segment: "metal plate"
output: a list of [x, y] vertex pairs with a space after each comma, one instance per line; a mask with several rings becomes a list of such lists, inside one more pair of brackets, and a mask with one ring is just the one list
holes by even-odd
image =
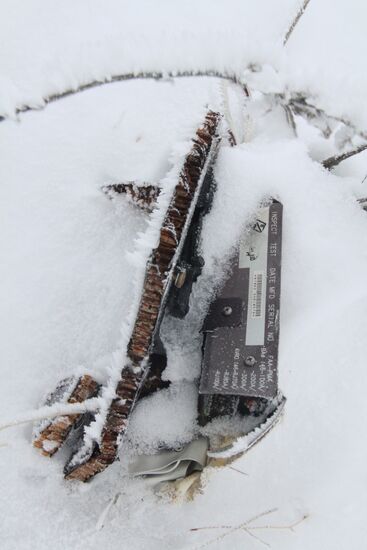
[[218, 310], [212, 308], [204, 325], [204, 330], [208, 331], [205, 338], [200, 393], [205, 394], [235, 395], [271, 398], [276, 396], [278, 388], [278, 358], [281, 258], [282, 218], [282, 204], [274, 201], [259, 210], [251, 231], [244, 234], [240, 242], [237, 253], [233, 260], [232, 274], [221, 291], [217, 300], [221, 304], [227, 302], [241, 304], [241, 311], [236, 310], [236, 323], [218, 326]]
[[221, 297], [212, 302], [209, 313], [204, 322], [203, 331], [210, 331], [220, 327], [233, 327], [241, 325], [243, 322], [243, 301], [241, 298], [229, 297]]

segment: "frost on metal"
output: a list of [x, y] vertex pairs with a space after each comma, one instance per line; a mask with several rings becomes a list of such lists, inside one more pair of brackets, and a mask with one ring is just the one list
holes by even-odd
[[[36, 425], [33, 431], [33, 446], [40, 450], [43, 455], [50, 457], [56, 453], [65, 441], [71, 430], [80, 418], [82, 414], [75, 414], [71, 415], [62, 415], [58, 416], [52, 420], [43, 420]], [[70, 377], [60, 381], [55, 390], [48, 395], [45, 401], [45, 405], [52, 405], [56, 403], [67, 403], [72, 404], [77, 403], [81, 403], [90, 398], [95, 396], [98, 392], [99, 386], [95, 380], [89, 375], [84, 375], [80, 377]]]
[[[86, 481], [102, 471], [116, 459], [119, 445], [126, 430], [130, 414], [137, 400], [148, 370], [146, 366], [148, 357], [151, 350], [154, 334], [158, 327], [171, 283], [181, 243], [186, 234], [205, 174], [212, 157], [212, 153], [218, 142], [217, 131], [221, 116], [213, 111], [208, 111], [201, 127], [197, 130], [190, 150], [185, 159], [163, 221], [160, 231], [158, 244], [153, 251], [147, 264], [141, 299], [127, 352], [130, 364], [124, 366], [114, 391], [114, 396], [109, 407], [105, 422], [101, 422], [101, 435], [91, 449], [89, 439], [86, 435], [65, 467], [65, 478]], [[95, 420], [98, 426], [98, 414]]]
[[146, 183], [140, 184], [136, 182], [127, 182], [125, 183], [118, 183], [104, 186], [102, 189], [106, 194], [112, 198], [117, 195], [122, 194], [126, 196], [131, 202], [147, 212], [151, 212], [153, 209], [160, 192], [160, 188], [158, 186]]

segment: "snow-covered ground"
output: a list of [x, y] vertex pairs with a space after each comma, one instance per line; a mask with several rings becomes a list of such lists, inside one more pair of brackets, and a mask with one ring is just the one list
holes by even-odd
[[[202, 245], [206, 268], [194, 289], [193, 307], [186, 321], [165, 323], [169, 362], [167, 372], [173, 386], [138, 406], [131, 425], [129, 446], [143, 449], [188, 440], [195, 429], [195, 383], [200, 367], [200, 339], [196, 334], [214, 283], [221, 277], [231, 248], [264, 195], [278, 196], [284, 205], [284, 224], [280, 359], [280, 387], [288, 399], [283, 420], [262, 442], [230, 467], [205, 470], [203, 491], [194, 501], [178, 504], [158, 499], [142, 481], [126, 478], [123, 459], [85, 486], [63, 481], [64, 452], [48, 461], [30, 447], [31, 425], [0, 431], [0, 548], [6, 550], [127, 548], [131, 549], [258, 548], [265, 543], [282, 550], [338, 548], [364, 550], [367, 538], [366, 445], [363, 428], [367, 419], [365, 349], [367, 338], [367, 215], [354, 200], [367, 194], [367, 151], [343, 163], [330, 174], [316, 162], [336, 152], [339, 122], [328, 140], [302, 119], [297, 120], [299, 138], [295, 138], [280, 107], [269, 108], [267, 92], [306, 91], [317, 105], [339, 117], [347, 117], [360, 129], [367, 128], [365, 53], [367, 42], [364, 31], [367, 9], [364, 1], [312, 0], [285, 49], [281, 43], [300, 2], [293, 0], [170, 2], [166, 0], [126, 2], [26, 2], [0, 0], [0, 115], [9, 118], [0, 122], [1, 360], [0, 423], [35, 409], [56, 380], [85, 368], [104, 382], [123, 356], [149, 245], [145, 236], [153, 227], [148, 217], [122, 198], [111, 202], [100, 190], [102, 184], [130, 180], [157, 182], [169, 192], [171, 167], [181, 158], [208, 105], [225, 112], [242, 143], [234, 148], [222, 147], [216, 166], [217, 191], [211, 213], [205, 220]], [[238, 87], [215, 78], [185, 78], [165, 81], [137, 80], [104, 85], [63, 99], [36, 111], [15, 115], [16, 110], [26, 105], [41, 108], [45, 97], [121, 73], [147, 71], [183, 71], [191, 69], [224, 71], [244, 77], [252, 91], [252, 100], [245, 100]], [[293, 531], [277, 527], [292, 525], [307, 516]], [[249, 63], [263, 67], [257, 73], [248, 69]], [[246, 527], [246, 521], [272, 510]], [[198, 527], [219, 527], [194, 531]]]

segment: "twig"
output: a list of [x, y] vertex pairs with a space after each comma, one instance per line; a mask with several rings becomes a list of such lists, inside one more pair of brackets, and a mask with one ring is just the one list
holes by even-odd
[[311, 0], [303, 0], [303, 2], [300, 8], [292, 22], [284, 38], [283, 43], [284, 47], [287, 43], [294, 29], [303, 15], [310, 1]]
[[231, 529], [234, 527], [230, 525], [222, 525], [220, 526], [204, 526], [195, 528], [191, 528], [190, 531], [193, 532], [204, 530], [208, 530], [227, 529]]
[[[244, 522], [238, 525], [239, 526], [229, 527], [228, 531], [217, 537], [208, 541], [205, 543], [195, 548], [195, 550], [201, 549], [211, 544], [220, 540], [233, 533], [242, 529], [244, 529], [248, 534], [254, 538], [259, 538], [248, 532], [248, 526], [254, 521], [260, 518], [273, 513], [277, 511], [275, 507], [274, 509], [269, 510], [259, 514]], [[263, 540], [262, 543], [267, 544]]]
[[[259, 526], [251, 526], [246, 528], [253, 530], [291, 530], [291, 531], [309, 517], [308, 514], [306, 514], [293, 523], [288, 525], [270, 525], [270, 524]], [[206, 526], [194, 528], [191, 528], [190, 531], [212, 530], [217, 529], [231, 529], [234, 527], [230, 525], [221, 525], [217, 526]]]
[[260, 530], [264, 529], [273, 530], [288, 530], [293, 531], [295, 527], [299, 525], [309, 517], [308, 514], [303, 515], [300, 519], [289, 525], [279, 525], [281, 526], [271, 525], [257, 526], [249, 527], [249, 529], [254, 530]]
[[0, 431], [4, 430], [8, 428], [32, 422], [64, 415], [78, 414], [88, 412], [93, 412], [99, 410], [101, 403], [101, 398], [92, 398], [80, 403], [71, 404], [67, 403], [63, 404], [57, 403], [50, 406], [45, 406], [33, 411], [24, 414], [18, 418], [0, 423]]
[[119, 499], [121, 492], [117, 492], [109, 501], [108, 503], [100, 515], [97, 521], [96, 526], [96, 531], [99, 531], [104, 527], [106, 519], [108, 515], [111, 508], [116, 504]]
[[193, 528], [189, 531], [196, 531], [218, 529], [225, 529], [228, 531], [198, 547], [196, 550], [198, 550], [215, 542], [236, 531], [243, 529], [249, 535], [257, 540], [265, 546], [270, 546], [269, 544], [253, 533], [253, 531], [268, 530], [284, 530], [293, 531], [299, 525], [309, 517], [308, 514], [303, 515], [300, 519], [288, 525], [272, 525], [268, 524], [260, 526], [251, 526], [252, 522], [259, 518], [274, 512], [278, 509], [273, 509], [258, 515], [247, 521], [235, 527], [226, 525], [218, 526], [212, 526]]
[[[309, 102], [307, 98], [303, 94], [297, 93], [293, 93], [290, 99], [286, 100], [285, 94], [275, 94], [281, 102], [287, 104], [291, 109], [293, 114], [299, 115], [313, 120], [321, 119], [327, 125], [326, 119], [341, 123], [348, 127], [359, 136], [367, 141], [367, 132], [359, 129], [358, 127], [349, 120], [343, 117], [326, 113], [324, 110]], [[323, 132], [326, 138], [330, 136], [331, 132], [330, 126], [323, 130]]]
[[363, 198], [357, 199], [357, 201], [360, 205], [364, 211], [367, 211], [367, 197], [365, 197]]
[[[43, 105], [38, 107], [33, 107], [26, 104], [16, 108], [15, 113], [19, 114], [31, 111], [37, 111], [42, 110], [49, 104], [59, 100], [88, 90], [94, 88], [122, 81], [126, 81], [136, 79], [147, 79], [162, 80], [187, 77], [206, 77], [224, 79], [232, 82], [240, 86], [246, 97], [250, 97], [249, 89], [239, 76], [234, 73], [228, 73], [212, 70], [207, 71], [196, 71], [160, 72], [150, 72], [128, 73], [113, 76], [92, 81], [76, 88], [67, 90], [56, 94], [52, 94], [43, 98]], [[283, 103], [287, 116], [294, 132], [296, 132], [296, 127], [293, 114], [298, 114], [305, 115], [311, 118], [315, 118], [321, 116], [343, 123], [354, 131], [362, 138], [367, 140], [367, 132], [360, 130], [350, 121], [342, 117], [327, 114], [325, 111], [306, 101], [306, 97], [300, 93], [294, 93], [289, 101], [285, 102], [284, 94], [275, 94]], [[0, 116], [0, 122], [7, 120], [8, 116]]]
[[367, 144], [363, 144], [356, 148], [347, 152], [343, 153], [339, 155], [332, 156], [326, 159], [322, 162], [322, 164], [325, 168], [329, 170], [334, 167], [336, 166], [343, 161], [353, 156], [362, 152], [367, 149]]
[[270, 547], [270, 544], [265, 541], [258, 536], [253, 533], [250, 527], [245, 527], [243, 528], [248, 535], [256, 540], [266, 547]]
[[295, 137], [297, 137], [297, 130], [295, 121], [292, 109], [291, 109], [290, 105], [286, 104], [283, 104], [282, 106], [285, 112], [286, 118], [288, 123], [292, 130]]
[[248, 476], [249, 474], [248, 475], [245, 471], [244, 473], [243, 471], [232, 466], [229, 466], [229, 470], [230, 469], [243, 475]]
[[[250, 95], [246, 84], [242, 83], [240, 78], [233, 73], [223, 73], [213, 70], [204, 71], [150, 72], [126, 73], [91, 81], [75, 88], [47, 96], [42, 99], [43, 105], [36, 107], [26, 104], [16, 107], [15, 114], [19, 114], [31, 111], [36, 111], [43, 110], [48, 104], [88, 90], [94, 88], [118, 82], [136, 79], [142, 79], [165, 80], [176, 78], [189, 77], [205, 77], [225, 79], [230, 81], [240, 86], [247, 97]], [[8, 117], [4, 115], [0, 117], [0, 122], [5, 121]]]

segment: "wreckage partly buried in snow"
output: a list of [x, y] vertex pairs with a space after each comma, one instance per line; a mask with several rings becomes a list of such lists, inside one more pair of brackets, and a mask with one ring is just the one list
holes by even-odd
[[[234, 137], [225, 125], [221, 113], [208, 111], [192, 142], [192, 146], [183, 163], [160, 230], [159, 241], [148, 261], [138, 310], [127, 350], [128, 363], [122, 366], [120, 379], [110, 381], [109, 395], [113, 395], [108, 404], [107, 411], [65, 416], [42, 422], [35, 427], [33, 443], [45, 456], [53, 456], [72, 433], [73, 451], [64, 469], [66, 479], [88, 481], [115, 461], [121, 447], [131, 413], [137, 401], [168, 384], [161, 376], [167, 362], [164, 347], [160, 338], [160, 325], [166, 309], [174, 317], [183, 318], [187, 314], [192, 285], [201, 273], [203, 262], [200, 252], [200, 236], [203, 218], [210, 209], [215, 189], [213, 167], [218, 149], [223, 141], [233, 145]], [[198, 423], [203, 426], [218, 417], [238, 415], [247, 421], [239, 438], [223, 438], [207, 442], [201, 449], [200, 469], [210, 457], [217, 458], [229, 457], [245, 451], [269, 431], [281, 414], [285, 400], [278, 391], [277, 368], [279, 325], [282, 206], [278, 201], [268, 201], [259, 208], [250, 231], [246, 231], [234, 257], [230, 276], [213, 301], [203, 327], [203, 355], [198, 412]], [[102, 390], [90, 375], [64, 380], [48, 398], [46, 404], [58, 402], [79, 403], [97, 395]], [[103, 188], [108, 195], [124, 193], [145, 210], [151, 210], [160, 190], [152, 185], [140, 187], [127, 183]], [[84, 430], [92, 421], [100, 432], [92, 441]], [[134, 473], [146, 473], [153, 470], [145, 463], [143, 468], [133, 467]], [[186, 468], [172, 477], [187, 476], [191, 468]]]
[[[34, 427], [33, 444], [46, 456], [53, 456], [67, 440], [71, 440], [72, 453], [64, 468], [65, 478], [86, 481], [107, 468], [118, 456], [131, 414], [137, 401], [168, 385], [161, 377], [168, 361], [160, 336], [160, 327], [165, 311], [182, 319], [188, 312], [192, 285], [200, 275], [203, 265], [200, 253], [200, 236], [203, 217], [210, 209], [215, 187], [213, 167], [218, 149], [225, 140], [230, 146], [236, 143], [235, 132], [228, 119], [233, 120], [225, 101], [223, 107], [224, 117], [218, 112], [209, 111], [192, 141], [192, 146], [183, 163], [160, 230], [158, 246], [152, 251], [147, 264], [140, 302], [127, 350], [128, 362], [122, 366], [119, 379], [111, 378], [104, 389], [88, 374], [63, 380], [46, 399], [46, 405], [83, 403], [102, 392], [104, 405], [97, 413], [63, 414], [51, 420], [43, 420]], [[285, 399], [278, 390], [278, 365], [282, 207], [280, 202], [268, 198], [255, 214], [251, 228], [244, 233], [233, 258], [228, 279], [213, 299], [203, 326], [202, 364], [197, 416], [199, 425], [205, 426], [218, 417], [240, 418], [241, 428], [236, 436], [220, 433], [219, 437], [199, 438], [178, 453], [168, 448], [154, 457], [138, 458], [130, 469], [133, 475], [158, 475], [162, 480], [180, 478], [216, 459], [230, 459], [250, 448], [273, 427], [283, 411]], [[328, 114], [310, 101], [306, 94], [285, 90], [277, 92], [262, 92], [257, 108], [265, 114], [277, 110], [282, 112], [293, 135], [298, 135], [297, 119], [301, 118], [320, 132], [326, 142], [332, 137], [339, 152], [322, 161], [323, 166], [330, 170], [346, 159], [365, 150], [367, 135], [348, 120]], [[138, 78], [158, 80], [179, 77], [213, 77], [240, 87], [247, 99], [252, 96], [245, 82], [245, 75], [223, 74], [213, 71], [175, 73], [155, 73], [123, 74], [83, 84], [76, 90], [70, 90], [44, 98], [44, 105], [97, 86]], [[107, 186], [102, 190], [109, 195], [123, 193], [144, 210], [151, 211], [161, 190], [152, 184], [137, 186], [132, 182]], [[286, 33], [283, 44], [287, 42], [310, 1], [305, 0]], [[252, 78], [262, 69], [256, 65], [249, 65], [245, 72]], [[32, 106], [25, 104], [17, 107], [16, 114], [32, 110]], [[93, 438], [86, 428], [92, 424], [94, 428]], [[361, 198], [361, 203], [364, 209], [367, 201]], [[231, 131], [222, 121], [226, 118]]]

